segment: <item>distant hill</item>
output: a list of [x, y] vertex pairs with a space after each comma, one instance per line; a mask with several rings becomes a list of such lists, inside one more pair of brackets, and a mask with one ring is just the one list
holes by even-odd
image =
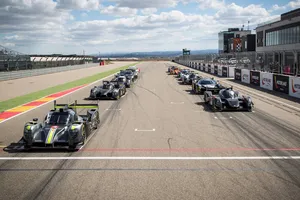
[[[138, 58], [153, 57], [173, 57], [182, 55], [182, 51], [155, 51], [153, 52], [140, 52], [122, 53], [112, 53], [100, 54], [101, 57], [112, 57], [116, 58], [123, 57], [134, 57]], [[216, 49], [210, 49], [206, 50], [191, 50], [191, 55], [198, 55], [212, 53], [216, 53], [219, 51]], [[92, 54], [92, 56], [99, 56], [99, 54]]]

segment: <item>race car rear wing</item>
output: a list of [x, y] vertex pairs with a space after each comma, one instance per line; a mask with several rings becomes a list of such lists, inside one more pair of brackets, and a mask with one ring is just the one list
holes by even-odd
[[76, 113], [77, 108], [84, 109], [94, 109], [99, 110], [99, 108], [98, 104], [78, 104], [76, 99], [75, 102], [71, 104], [57, 104], [55, 99], [54, 104], [54, 110], [59, 109], [70, 108], [74, 110]]

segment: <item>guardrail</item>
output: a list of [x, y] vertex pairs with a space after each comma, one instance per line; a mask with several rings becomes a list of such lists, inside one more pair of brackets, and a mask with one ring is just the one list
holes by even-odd
[[178, 63], [195, 69], [222, 77], [229, 77], [247, 84], [251, 84], [269, 90], [278, 91], [293, 97], [300, 98], [300, 77], [291, 76], [261, 71], [256, 70], [242, 69], [232, 66], [223, 65], [197, 62], [186, 61], [182, 61], [176, 62]]
[[26, 70], [14, 71], [4, 72], [0, 72], [0, 81], [2, 81], [16, 79], [28, 77], [41, 75], [55, 73], [59, 72], [68, 71], [85, 68], [87, 68], [99, 65], [98, 63], [87, 63], [89, 64], [73, 65], [65, 66], [61, 67], [57, 67], [38, 69]]

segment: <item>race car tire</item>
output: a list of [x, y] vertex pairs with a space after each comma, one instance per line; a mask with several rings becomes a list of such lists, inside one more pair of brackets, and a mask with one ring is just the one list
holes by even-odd
[[118, 94], [115, 99], [115, 100], [119, 100], [121, 95], [120, 94], [120, 90]]
[[76, 146], [78, 145], [75, 144], [73, 145], [69, 145], [69, 150], [73, 151], [76, 150]]
[[213, 100], [212, 105], [212, 111], [215, 112], [217, 111], [216, 103], [215, 100]]
[[247, 109], [248, 112], [252, 112], [252, 108], [254, 108], [252, 106], [248, 106]]
[[32, 146], [27, 144], [25, 144], [24, 147], [24, 149], [28, 150], [32, 148]]
[[87, 131], [85, 127], [83, 125], [82, 128], [82, 132], [81, 133], [83, 138], [82, 142], [83, 146], [86, 142], [87, 140]]

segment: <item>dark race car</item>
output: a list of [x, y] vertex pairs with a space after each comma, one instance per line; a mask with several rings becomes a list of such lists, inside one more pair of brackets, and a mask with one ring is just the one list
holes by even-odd
[[184, 76], [183, 77], [183, 81], [182, 79], [183, 84], [186, 84], [191, 85], [194, 79], [198, 76], [197, 73], [196, 73], [192, 71], [191, 73]]
[[122, 70], [117, 74], [114, 76], [116, 77], [111, 80], [113, 81], [117, 81], [121, 83], [124, 83], [127, 88], [130, 88], [132, 83], [132, 80], [126, 77], [126, 72]]
[[130, 79], [131, 83], [136, 81], [137, 78], [134, 73], [133, 70], [129, 70], [127, 69], [123, 72], [125, 72], [125, 76], [129, 81]]
[[168, 67], [168, 71], [166, 72], [170, 73], [172, 69], [173, 71], [175, 68], [175, 66], [170, 66], [172, 67]]
[[196, 75], [192, 80], [192, 84], [191, 82], [192, 86], [192, 92], [195, 93], [196, 93], [196, 86], [197, 82], [201, 79], [203, 79], [203, 77], [199, 75]]
[[207, 90], [212, 91], [212, 93], [216, 93], [220, 91], [219, 90], [224, 88], [219, 82], [214, 80], [215, 79], [209, 78], [202, 78], [204, 79], [200, 79], [195, 85], [194, 92], [197, 94], [203, 94], [205, 90], [206, 92]]
[[[99, 113], [98, 108], [98, 104], [77, 104], [76, 100], [74, 104], [69, 105], [61, 104], [56, 104], [56, 101], [54, 101], [54, 109], [48, 112], [43, 122], [38, 122], [37, 118], [33, 119], [33, 121], [27, 122], [24, 127], [23, 140], [25, 144], [25, 148], [28, 149], [34, 147], [68, 147], [71, 149], [75, 149], [78, 144], [85, 144], [87, 140], [87, 137], [91, 134], [92, 130], [97, 128], [100, 123]], [[77, 108], [83, 109], [82, 108], [88, 109], [86, 115], [77, 115]]]
[[190, 69], [185, 69], [181, 70], [178, 74], [177, 79], [178, 77], [181, 81], [182, 79], [182, 77], [190, 73]]
[[95, 86], [95, 87], [91, 89], [89, 99], [105, 99], [105, 98], [109, 99], [113, 99], [118, 100], [121, 96], [125, 95], [126, 91], [126, 87], [124, 83], [121, 83], [117, 81], [103, 81], [103, 85], [101, 86]]
[[135, 66], [132, 66], [128, 68], [127, 67], [126, 71], [132, 71], [134, 79], [136, 80], [138, 77], [140, 70], [140, 69]]
[[215, 111], [220, 110], [218, 111], [229, 110], [243, 110], [251, 112], [254, 105], [250, 96], [239, 96], [238, 92], [233, 90], [232, 87], [228, 88], [220, 90], [218, 95], [213, 95], [211, 91], [205, 91], [204, 94], [204, 101], [211, 106], [212, 110]]

